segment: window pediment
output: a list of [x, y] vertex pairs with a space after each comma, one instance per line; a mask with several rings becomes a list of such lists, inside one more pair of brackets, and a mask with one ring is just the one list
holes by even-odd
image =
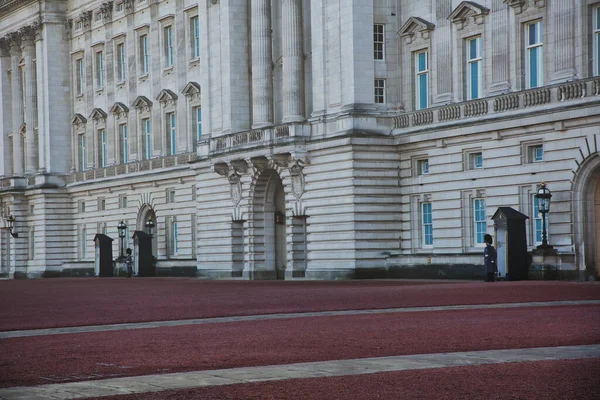
[[415, 35], [418, 31], [423, 39], [429, 39], [430, 35], [430, 32], [434, 30], [435, 26], [434, 24], [423, 19], [418, 17], [410, 17], [397, 33], [401, 36], [405, 38], [407, 44], [410, 44], [414, 39]]
[[138, 96], [134, 101], [132, 104], [132, 107], [136, 108], [136, 109], [144, 112], [148, 112], [152, 106], [153, 102], [146, 97], [144, 96]]
[[95, 120], [96, 122], [103, 121], [106, 119], [107, 115], [108, 114], [101, 109], [99, 108], [94, 108], [91, 113], [89, 117], [90, 118]]
[[174, 105], [178, 97], [174, 92], [168, 89], [163, 89], [159, 94], [156, 99], [156, 100], [160, 102], [162, 106], [170, 105]]
[[82, 115], [78, 113], [76, 113], [73, 117], [71, 121], [73, 125], [77, 128], [79, 128], [83, 125], [87, 123], [87, 119]]
[[195, 99], [199, 99], [201, 91], [200, 85], [198, 83], [191, 81], [186, 85], [182, 91], [182, 95], [183, 94], [189, 98], [190, 100]]
[[110, 112], [115, 115], [119, 118], [124, 115], [125, 115], [129, 112], [129, 108], [124, 104], [121, 102], [117, 102], [111, 107]]
[[470, 1], [463, 1], [456, 7], [447, 19], [457, 25], [458, 29], [462, 29], [463, 28], [468, 17], [472, 17], [474, 22], [479, 25], [483, 23], [484, 16], [489, 14], [489, 9], [474, 2]]

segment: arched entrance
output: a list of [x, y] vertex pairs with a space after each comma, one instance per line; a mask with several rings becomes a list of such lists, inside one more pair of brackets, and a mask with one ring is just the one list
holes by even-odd
[[253, 231], [252, 240], [254, 249], [252, 270], [248, 277], [255, 279], [284, 279], [287, 260], [285, 193], [280, 176], [275, 170], [265, 170], [260, 175], [256, 182], [253, 193], [251, 206]]
[[137, 219], [136, 230], [133, 236], [134, 238], [134, 273], [139, 276], [156, 276], [156, 263], [155, 263], [157, 251], [156, 216], [151, 206], [146, 204], [140, 208]]
[[144, 204], [140, 209], [137, 220], [136, 226], [136, 230], [146, 232], [146, 223], [150, 220], [153, 222], [154, 226], [152, 238], [152, 253], [155, 258], [157, 254], [157, 222], [156, 215], [152, 207], [148, 204]]
[[591, 276], [600, 277], [600, 155], [594, 154], [586, 159], [582, 164], [577, 174], [573, 187], [574, 234], [574, 238], [576, 255], [576, 264], [581, 274], [580, 278], [587, 278]]

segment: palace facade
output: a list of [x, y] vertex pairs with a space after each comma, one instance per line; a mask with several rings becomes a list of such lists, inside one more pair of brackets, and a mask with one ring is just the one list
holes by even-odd
[[[340, 279], [370, 277], [482, 277], [483, 234], [496, 234], [493, 217], [499, 207], [510, 207], [528, 217], [525, 223], [527, 248], [533, 256], [529, 276], [586, 279], [600, 275], [600, 0], [113, 0], [0, 0], [0, 275], [24, 277], [97, 274], [94, 237], [100, 233], [113, 238], [113, 255], [119, 254], [117, 225], [122, 220], [127, 226], [125, 247], [133, 247], [132, 235], [153, 220], [152, 250], [158, 275], [184, 275], [215, 279]], [[545, 228], [534, 197], [542, 180], [553, 193], [546, 225], [552, 256], [535, 256]]]

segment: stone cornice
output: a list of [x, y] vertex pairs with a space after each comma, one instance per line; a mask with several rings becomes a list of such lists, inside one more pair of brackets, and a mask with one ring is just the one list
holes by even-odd
[[5, 15], [21, 7], [31, 3], [38, 2], [35, 0], [0, 0], [0, 15]]

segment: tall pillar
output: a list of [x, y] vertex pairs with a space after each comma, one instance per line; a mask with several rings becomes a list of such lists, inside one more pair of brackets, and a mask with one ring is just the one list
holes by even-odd
[[554, 72], [552, 76], [552, 83], [568, 81], [576, 77], [575, 62], [575, 47], [573, 47], [575, 31], [574, 21], [576, 8], [573, 4], [573, 0], [562, 0], [551, 4], [553, 17], [552, 21], [555, 41], [553, 46], [554, 60]]
[[11, 59], [9, 41], [5, 38], [0, 38], [0, 160], [0, 176], [8, 177], [12, 175], [12, 153], [10, 149], [9, 142], [10, 138], [8, 136], [12, 129], [12, 103], [11, 105], [12, 96], [11, 81], [8, 73], [11, 67]]
[[283, 30], [282, 34], [283, 44], [282, 54], [283, 60], [283, 123], [298, 122], [304, 121], [304, 102], [303, 79], [303, 48], [302, 37], [303, 31], [301, 9], [298, 0], [283, 0], [282, 5], [282, 24]]
[[48, 139], [46, 136], [47, 129], [46, 129], [44, 116], [45, 114], [44, 107], [45, 88], [44, 81], [44, 58], [43, 43], [41, 31], [43, 28], [40, 24], [35, 32], [36, 60], [36, 89], [37, 98], [36, 105], [38, 116], [37, 114], [38, 135], [37, 133], [38, 149], [38, 173], [46, 173], [45, 145]]
[[253, 121], [252, 128], [261, 128], [273, 125], [273, 103], [272, 58], [271, 29], [270, 0], [252, 0], [251, 5], [251, 27], [252, 49], [252, 89], [253, 111]]
[[25, 115], [26, 131], [26, 152], [27, 156], [26, 169], [26, 174], [35, 174], [38, 168], [37, 161], [37, 156], [35, 128], [37, 113], [36, 90], [36, 73], [33, 61], [35, 54], [35, 47], [33, 34], [33, 30], [28, 30], [23, 36], [23, 52], [25, 67], [24, 81], [25, 91], [25, 107], [26, 111]]
[[491, 29], [493, 40], [490, 41], [491, 51], [491, 84], [486, 94], [494, 95], [506, 92], [510, 89], [509, 67], [509, 29], [511, 28], [509, 22], [509, 7], [500, 0], [495, 0], [492, 5], [492, 12], [490, 13]]
[[20, 69], [19, 65], [21, 56], [21, 48], [20, 46], [21, 36], [14, 33], [11, 37], [11, 69], [12, 105], [12, 112], [13, 154], [13, 174], [16, 176], [22, 176], [24, 172], [23, 157], [23, 147], [22, 138], [20, 132], [20, 128], [23, 122], [23, 93], [21, 85]]

